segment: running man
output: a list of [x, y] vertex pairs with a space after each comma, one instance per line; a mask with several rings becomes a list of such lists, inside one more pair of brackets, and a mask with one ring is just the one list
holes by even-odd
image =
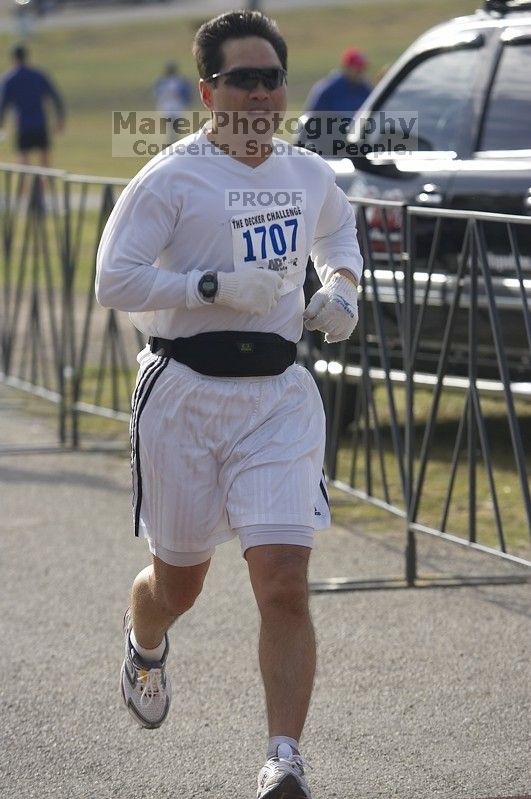
[[[357, 286], [362, 267], [353, 212], [325, 162], [313, 153], [290, 146], [273, 135], [286, 109], [287, 47], [274, 22], [256, 11], [231, 11], [207, 22], [196, 33], [193, 49], [198, 68], [200, 100], [211, 113], [211, 124], [174, 145], [149, 162], [124, 190], [106, 226], [99, 249], [96, 294], [101, 305], [129, 312], [135, 324], [150, 340], [138, 357], [140, 367], [133, 403], [131, 427], [135, 533], [148, 541], [152, 562], [134, 580], [130, 609], [124, 618], [125, 656], [121, 675], [122, 697], [133, 717], [145, 728], [159, 727], [167, 716], [171, 698], [168, 629], [198, 598], [217, 544], [238, 536], [260, 614], [259, 661], [265, 690], [269, 739], [265, 763], [258, 776], [258, 799], [311, 799], [299, 746], [312, 692], [317, 652], [308, 601], [307, 571], [315, 529], [330, 524], [322, 473], [325, 432], [324, 409], [313, 377], [294, 360], [303, 328], [323, 330], [329, 343], [348, 339], [357, 324]], [[304, 310], [303, 286], [307, 260], [310, 253], [322, 285]]]

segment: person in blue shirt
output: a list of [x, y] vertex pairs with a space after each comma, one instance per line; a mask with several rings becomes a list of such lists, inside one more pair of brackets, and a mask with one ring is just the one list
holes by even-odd
[[167, 63], [163, 76], [158, 79], [153, 88], [153, 92], [157, 100], [159, 113], [163, 116], [167, 116], [171, 118], [176, 118], [191, 104], [192, 94], [190, 83], [184, 77], [179, 74], [179, 67], [175, 62]]
[[[157, 109], [162, 119], [172, 120], [172, 123], [180, 117], [191, 104], [192, 96], [191, 86], [188, 80], [181, 75], [178, 66], [174, 61], [167, 64], [163, 75], [158, 79], [153, 88], [153, 93], [157, 101]], [[168, 143], [173, 143], [176, 139], [175, 128], [170, 126], [170, 137]]]
[[306, 113], [317, 112], [329, 112], [340, 113], [351, 118], [371, 92], [371, 85], [363, 78], [368, 65], [367, 59], [358, 48], [350, 48], [343, 55], [341, 61], [341, 70], [333, 72], [325, 78], [317, 82], [311, 89], [307, 99], [305, 109]]
[[14, 67], [3, 76], [0, 87], [0, 127], [2, 126], [6, 112], [10, 109], [14, 110], [16, 129], [16, 138], [15, 145], [19, 155], [19, 161], [23, 164], [29, 164], [30, 151], [36, 150], [39, 154], [40, 166], [49, 167], [50, 134], [48, 124], [47, 104], [51, 103], [54, 107], [56, 121], [54, 132], [63, 131], [65, 114], [63, 100], [51, 80], [41, 71], [27, 65], [28, 55], [27, 49], [21, 45], [16, 45], [12, 51]]

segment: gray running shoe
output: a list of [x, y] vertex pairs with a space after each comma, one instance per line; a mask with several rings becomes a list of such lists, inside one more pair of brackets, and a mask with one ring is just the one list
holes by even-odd
[[311, 793], [304, 776], [305, 763], [300, 755], [295, 753], [289, 745], [282, 743], [277, 750], [277, 756], [268, 759], [258, 775], [258, 784], [257, 799], [311, 799]]
[[125, 656], [121, 671], [120, 683], [123, 700], [130, 713], [141, 726], [148, 729], [154, 729], [159, 727], [167, 716], [171, 700], [171, 684], [165, 670], [166, 661], [169, 650], [169, 643], [167, 635], [165, 639], [165, 651], [160, 661], [154, 662], [148, 662], [143, 660], [133, 647], [130, 637], [132, 626], [130, 608], [124, 615], [123, 627], [125, 638]]

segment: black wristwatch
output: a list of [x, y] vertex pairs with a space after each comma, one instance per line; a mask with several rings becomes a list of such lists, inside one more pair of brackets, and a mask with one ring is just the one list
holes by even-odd
[[218, 280], [216, 272], [206, 272], [200, 279], [198, 285], [198, 291], [202, 298], [207, 301], [213, 303], [218, 290]]

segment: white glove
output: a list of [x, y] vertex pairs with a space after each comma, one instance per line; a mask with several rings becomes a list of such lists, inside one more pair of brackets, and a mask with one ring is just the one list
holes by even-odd
[[309, 331], [318, 330], [325, 332], [325, 342], [333, 343], [348, 339], [356, 327], [358, 320], [358, 294], [357, 287], [347, 278], [335, 272], [331, 279], [313, 295], [304, 313], [305, 326]]
[[[238, 311], [263, 316], [270, 312], [278, 301], [283, 280], [277, 272], [260, 269], [250, 269], [239, 272], [217, 272], [218, 286], [218, 291], [213, 300], [214, 304], [226, 306]], [[187, 275], [186, 294], [186, 308], [193, 309], [212, 304], [199, 295], [198, 284], [204, 273], [198, 270], [194, 270]]]

